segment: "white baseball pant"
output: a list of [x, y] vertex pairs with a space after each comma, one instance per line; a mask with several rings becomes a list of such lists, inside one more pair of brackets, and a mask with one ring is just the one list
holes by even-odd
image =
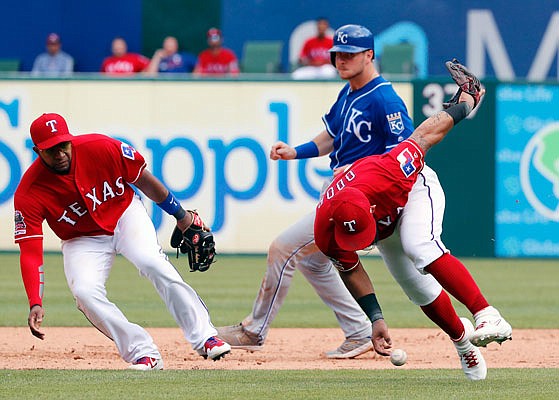
[[144, 356], [162, 358], [152, 338], [145, 329], [129, 321], [117, 306], [108, 300], [105, 284], [108, 278], [116, 254], [121, 254], [136, 266], [140, 274], [150, 280], [165, 303], [169, 311], [183, 331], [185, 337], [192, 345], [193, 349], [201, 349], [208, 338], [218, 333], [211, 323], [207, 308], [194, 290], [184, 282], [159, 245], [154, 227], [140, 199], [135, 195], [133, 201], [120, 218], [113, 236], [108, 235], [76, 238], [62, 242], [65, 275], [70, 289], [76, 301], [78, 308], [97, 329], [114, 341], [121, 356], [125, 361], [131, 363]]

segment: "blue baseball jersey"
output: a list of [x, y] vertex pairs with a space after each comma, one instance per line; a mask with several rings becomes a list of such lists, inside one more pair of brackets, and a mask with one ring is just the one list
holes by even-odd
[[352, 163], [361, 158], [371, 155], [384, 153], [397, 145], [410, 136], [414, 129], [413, 124], [403, 100], [396, 94], [391, 83], [379, 76], [358, 90], [352, 91], [348, 83], [341, 91], [336, 101], [329, 112], [322, 118], [327, 131], [334, 139], [333, 145], [334, 149], [330, 154], [330, 165], [332, 169]]

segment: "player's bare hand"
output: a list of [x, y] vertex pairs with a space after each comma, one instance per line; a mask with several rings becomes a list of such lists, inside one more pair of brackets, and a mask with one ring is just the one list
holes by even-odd
[[343, 165], [345, 166], [338, 167], [333, 169], [333, 175], [335, 178], [338, 174], [343, 173], [348, 166], [349, 165]]
[[392, 341], [388, 332], [388, 328], [384, 320], [385, 319], [377, 319], [373, 324], [372, 337], [372, 341], [375, 351], [379, 354], [385, 356], [390, 356], [390, 350], [392, 347]]
[[181, 219], [177, 221], [177, 227], [182, 231], [180, 232], [185, 232], [191, 225], [200, 226], [205, 231], [211, 231], [210, 227], [205, 224], [205, 223], [197, 213], [191, 211], [187, 211], [186, 215]]
[[43, 340], [45, 335], [40, 331], [40, 327], [42, 323], [44, 316], [44, 309], [38, 305], [34, 305], [31, 309], [29, 313], [28, 320], [28, 324], [32, 334], [39, 339]]
[[[476, 104], [473, 96], [463, 91], [460, 95], [458, 103], [465, 102], [467, 102], [473, 110]], [[479, 102], [481, 102], [481, 100], [485, 94], [486, 92], [485, 88], [482, 86], [479, 92]]]
[[294, 148], [285, 143], [280, 141], [272, 145], [270, 152], [270, 159], [275, 160], [290, 160], [295, 158], [297, 154]]

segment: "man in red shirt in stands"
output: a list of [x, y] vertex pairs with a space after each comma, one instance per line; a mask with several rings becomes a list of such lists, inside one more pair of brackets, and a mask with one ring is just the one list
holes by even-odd
[[317, 35], [308, 39], [304, 44], [299, 57], [299, 63], [301, 67], [294, 71], [292, 75], [293, 79], [328, 79], [336, 77], [337, 73], [335, 68], [331, 63], [329, 50], [333, 45], [333, 40], [332, 36], [328, 35], [329, 21], [325, 18], [321, 17], [316, 20], [317, 26]]
[[101, 68], [101, 72], [112, 74], [129, 74], [141, 72], [149, 65], [150, 60], [146, 57], [140, 54], [127, 52], [127, 42], [121, 37], [115, 37], [112, 42], [112, 55], [104, 59]]
[[209, 48], [201, 52], [198, 57], [198, 62], [194, 70], [194, 74], [205, 75], [237, 75], [239, 71], [238, 61], [237, 57], [233, 51], [222, 46], [223, 42], [223, 37], [221, 31], [216, 28], [210, 28], [207, 34], [207, 39]]

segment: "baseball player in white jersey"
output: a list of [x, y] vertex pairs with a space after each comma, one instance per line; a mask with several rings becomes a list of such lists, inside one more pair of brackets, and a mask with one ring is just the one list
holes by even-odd
[[[478, 349], [473, 350], [465, 343], [469, 340], [477, 346], [484, 346], [493, 341], [501, 342], [511, 337], [512, 329], [495, 308], [490, 306], [467, 270], [458, 259], [452, 256], [441, 241], [442, 225], [444, 210], [444, 193], [434, 171], [425, 165], [409, 195], [408, 201], [397, 222], [396, 233], [376, 244], [390, 272], [412, 302], [420, 307], [427, 316], [447, 333], [456, 345], [462, 368], [469, 379], [483, 379], [486, 373], [485, 364]], [[413, 127], [405, 106], [390, 84], [379, 75], [373, 64], [374, 52], [374, 37], [368, 29], [357, 25], [345, 25], [335, 32], [331, 58], [341, 78], [348, 81], [330, 110], [323, 118], [326, 128], [311, 141], [294, 148], [282, 142], [273, 145], [270, 158], [287, 160], [315, 157], [329, 154], [334, 174], [361, 157], [386, 152], [411, 135]], [[239, 325], [218, 328], [219, 335], [234, 348], [256, 350], [263, 345], [270, 325], [279, 310], [288, 290], [295, 268], [299, 269], [324, 301], [334, 311], [346, 338], [339, 348], [326, 354], [330, 358], [352, 358], [373, 348], [382, 355], [390, 347], [389, 338], [373, 332], [372, 345], [363, 337], [366, 330], [362, 324], [363, 313], [359, 313], [354, 301], [337, 282], [330, 260], [319, 251], [314, 242], [313, 228], [315, 211], [297, 222], [277, 237], [269, 248], [267, 270], [251, 312]], [[383, 318], [374, 293], [366, 295], [351, 292], [374, 326]], [[472, 312], [476, 325], [475, 333], [470, 332], [456, 313], [444, 288]], [[342, 280], [350, 276], [341, 271]]]
[[20, 261], [23, 280], [30, 307], [28, 322], [32, 335], [44, 340], [41, 326], [45, 312], [43, 308], [43, 294], [44, 282], [42, 221], [46, 220], [50, 227], [61, 240], [66, 279], [79, 309], [94, 326], [114, 342], [122, 358], [135, 370], [159, 370], [163, 368], [163, 361], [159, 350], [146, 330], [136, 324], [129, 322], [117, 306], [108, 300], [105, 286], [116, 254], [121, 254], [135, 265], [141, 274], [151, 281], [177, 323], [182, 328], [185, 338], [200, 355], [216, 360], [230, 352], [230, 346], [218, 337], [205, 305], [194, 290], [187, 284], [169, 261], [159, 245], [154, 227], [141, 201], [129, 184], [133, 184], [165, 211], [177, 219], [177, 225], [183, 232], [193, 224], [203, 225], [197, 214], [184, 210], [164, 185], [147, 170], [144, 157], [129, 145], [101, 134], [87, 134], [75, 136], [70, 134], [65, 119], [58, 114], [50, 113], [39, 117], [31, 124], [30, 131], [35, 151], [39, 156], [24, 174], [14, 196], [15, 224], [15, 242], [19, 244], [21, 253]]

